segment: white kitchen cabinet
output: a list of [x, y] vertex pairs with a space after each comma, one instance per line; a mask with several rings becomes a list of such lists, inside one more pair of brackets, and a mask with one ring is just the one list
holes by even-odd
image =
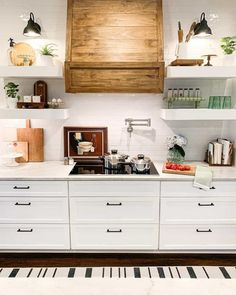
[[212, 197], [236, 197], [236, 182], [234, 181], [216, 181], [212, 183], [212, 187], [210, 190], [206, 191], [193, 187], [193, 182], [191, 181], [163, 181], [161, 184], [161, 196], [164, 197]]
[[105, 181], [69, 181], [69, 195], [72, 197], [91, 197], [98, 196], [103, 197], [107, 196], [112, 197], [123, 197], [121, 196], [130, 197], [155, 197], [159, 196], [160, 192], [160, 183], [157, 181]]
[[68, 195], [67, 181], [36, 181], [32, 180], [26, 181], [21, 181], [15, 180], [17, 181], [0, 181], [0, 196], [6, 197], [9, 196], [20, 196], [27, 197], [25, 196], [47, 197], [67, 197]]
[[88, 249], [97, 250], [158, 250], [159, 208], [159, 195], [160, 183], [157, 181], [69, 181], [70, 216], [71, 220], [71, 246], [73, 250], [84, 250]]
[[11, 250], [65, 250], [70, 248], [69, 235], [69, 226], [61, 224], [22, 224], [0, 224], [0, 249]]
[[204, 224], [208, 223], [219, 224], [236, 224], [236, 197], [221, 197], [199, 198], [193, 197], [195, 198], [161, 198], [161, 224]]
[[195, 225], [161, 225], [160, 234], [160, 249], [163, 250], [236, 250], [236, 225], [227, 225], [197, 224]]
[[130, 197], [83, 197], [78, 198], [74, 197], [70, 197], [70, 213], [71, 223], [102, 223], [106, 222], [115, 223], [120, 223], [121, 221], [124, 223], [158, 223], [159, 199], [154, 197], [136, 197], [138, 198]]
[[193, 187], [192, 181], [162, 181], [161, 186], [160, 235], [159, 246], [159, 250], [236, 250], [236, 181], [217, 181], [213, 182], [211, 190], [207, 191], [201, 190]]
[[157, 250], [158, 244], [158, 228], [155, 224], [148, 225], [150, 224], [113, 224], [107, 223], [105, 224], [72, 224], [71, 229], [72, 249], [89, 250], [153, 250]]
[[25, 197], [9, 197], [5, 198], [3, 196], [0, 200], [0, 223], [69, 223], [68, 210], [68, 198], [47, 198]]
[[68, 197], [68, 185], [67, 181], [35, 181], [37, 180], [21, 181], [0, 181], [0, 250], [65, 250], [70, 249], [70, 239]]

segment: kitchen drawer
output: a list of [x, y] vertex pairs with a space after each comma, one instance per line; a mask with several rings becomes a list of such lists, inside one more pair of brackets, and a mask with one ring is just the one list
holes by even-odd
[[137, 222], [142, 223], [159, 223], [159, 198], [147, 197], [138, 198], [128, 197], [100, 197], [80, 198], [70, 197], [70, 215], [72, 223], [99, 223], [108, 222], [112, 223], [114, 222], [133, 223]]
[[213, 188], [208, 191], [206, 191], [193, 187], [193, 182], [191, 181], [163, 181], [161, 184], [161, 196], [164, 197], [208, 197], [212, 196], [231, 197], [236, 197], [236, 181], [217, 181], [212, 183], [212, 187]]
[[211, 197], [212, 198], [188, 198], [165, 198], [161, 199], [161, 224], [204, 224], [208, 223], [215, 224], [236, 224], [236, 198], [232, 197], [219, 197], [215, 198]]
[[158, 246], [158, 225], [148, 225], [138, 224], [134, 225], [118, 224], [108, 224], [102, 225], [92, 224], [90, 225], [71, 225], [71, 241], [72, 249], [91, 250], [147, 250], [157, 250]]
[[70, 247], [69, 228], [68, 224], [61, 225], [51, 224], [50, 225], [34, 224], [5, 225], [1, 224], [0, 227], [0, 249], [15, 250], [21, 250], [25, 249], [30, 250], [48, 250], [69, 249]]
[[69, 195], [77, 197], [96, 196], [106, 197], [107, 196], [126, 196], [137, 197], [142, 196], [140, 197], [146, 196], [155, 197], [159, 196], [159, 192], [160, 184], [158, 181], [69, 181]]
[[66, 181], [0, 181], [0, 196], [33, 196], [44, 197], [44, 196], [48, 197], [53, 196], [60, 197], [64, 197], [68, 196], [68, 192], [67, 183]]
[[29, 198], [22, 197], [18, 198], [14, 197], [9, 197], [7, 198], [0, 198], [0, 223], [69, 223], [68, 208], [68, 200], [65, 198], [47, 198], [27, 197]]
[[206, 225], [160, 225], [160, 250], [206, 250], [204, 249], [213, 250], [236, 250], [236, 225], [210, 225], [204, 224]]

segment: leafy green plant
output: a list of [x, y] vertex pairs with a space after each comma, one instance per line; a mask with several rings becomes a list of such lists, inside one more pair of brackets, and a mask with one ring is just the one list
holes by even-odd
[[6, 89], [6, 93], [8, 97], [16, 98], [16, 97], [18, 98], [17, 94], [19, 90], [18, 87], [20, 86], [12, 82], [10, 82], [8, 83], [4, 86], [4, 89]]
[[231, 36], [233, 37], [225, 37], [221, 39], [221, 47], [223, 50], [225, 55], [229, 55], [233, 54], [234, 51], [236, 51], [236, 36]]
[[52, 43], [50, 43], [45, 45], [41, 48], [40, 53], [42, 54], [40, 55], [53, 56], [51, 57], [58, 56], [54, 53], [57, 49], [55, 48], [56, 44]]

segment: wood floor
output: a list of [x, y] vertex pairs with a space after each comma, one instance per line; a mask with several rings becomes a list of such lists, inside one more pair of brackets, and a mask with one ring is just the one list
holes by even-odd
[[65, 267], [110, 266], [186, 266], [190, 265], [195, 266], [236, 266], [236, 254], [99, 254], [88, 253], [84, 254], [66, 253], [0, 253], [0, 267]]

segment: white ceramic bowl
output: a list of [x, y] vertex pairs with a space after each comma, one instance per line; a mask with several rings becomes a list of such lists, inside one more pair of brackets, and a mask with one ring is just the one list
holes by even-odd
[[79, 145], [80, 150], [84, 152], [89, 152], [91, 150], [93, 143], [92, 142], [82, 141], [84, 142], [80, 142]]

